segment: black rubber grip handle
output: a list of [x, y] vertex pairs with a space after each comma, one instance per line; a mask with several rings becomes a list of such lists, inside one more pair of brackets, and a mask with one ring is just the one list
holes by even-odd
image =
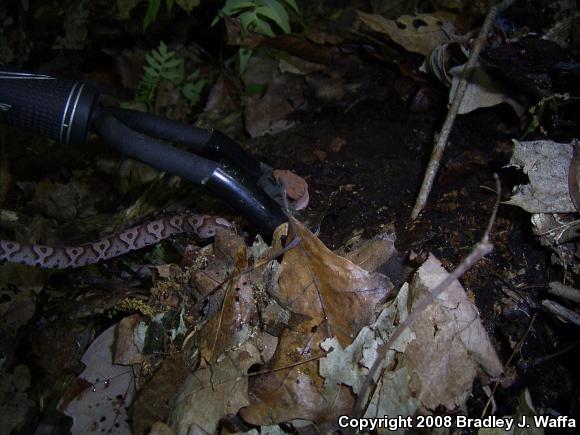
[[83, 143], [86, 139], [90, 123], [91, 114], [99, 95], [98, 91], [84, 82], [57, 78], [51, 76], [15, 70], [7, 68], [0, 68], [0, 122], [23, 128], [65, 144], [72, 143]]

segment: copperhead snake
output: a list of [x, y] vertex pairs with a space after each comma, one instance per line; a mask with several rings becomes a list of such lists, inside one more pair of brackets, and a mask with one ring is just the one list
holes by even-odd
[[204, 215], [192, 214], [183, 214], [174, 216], [162, 218], [124, 230], [120, 233], [109, 236], [92, 243], [88, 243], [77, 246], [67, 246], [57, 247], [35, 244], [22, 244], [14, 241], [0, 240], [0, 261], [13, 263], [17, 263], [44, 268], [77, 268], [119, 256], [134, 250], [149, 246], [176, 234], [187, 233], [193, 233], [203, 239], [209, 238], [214, 236], [218, 228], [222, 228], [230, 230], [234, 228], [233, 224], [222, 218]]

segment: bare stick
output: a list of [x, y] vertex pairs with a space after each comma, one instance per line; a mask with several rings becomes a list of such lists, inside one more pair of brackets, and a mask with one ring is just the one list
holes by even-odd
[[[512, 361], [516, 354], [519, 354], [520, 350], [523, 345], [525, 340], [531, 331], [534, 323], [537, 317], [537, 313], [535, 313], [530, 322], [525, 332], [517, 344], [505, 365], [505, 368], [510, 367]], [[481, 418], [484, 418], [491, 403], [499, 386], [500, 386], [500, 382], [496, 382], [489, 396], [481, 415]]]
[[479, 54], [486, 40], [486, 37], [497, 14], [510, 7], [516, 0], [505, 0], [490, 8], [479, 34], [476, 40], [465, 68], [446, 118], [439, 134], [437, 136], [437, 141], [433, 149], [417, 199], [411, 214], [411, 219], [415, 220], [424, 208], [431, 190], [440, 165], [441, 159], [453, 126], [456, 117], [467, 88], [470, 78], [479, 56]]
[[[366, 377], [364, 382], [361, 387], [357, 400], [353, 408], [352, 417], [357, 418], [362, 416], [366, 407], [366, 396], [369, 389], [377, 372], [380, 368], [385, 358], [388, 351], [392, 349], [394, 344], [401, 334], [416, 320], [422, 315], [425, 310], [452, 282], [456, 280], [469, 269], [478, 261], [493, 250], [493, 245], [489, 240], [489, 236], [491, 229], [496, 217], [501, 195], [501, 188], [498, 176], [494, 173], [494, 177], [496, 182], [497, 196], [489, 222], [480, 242], [476, 244], [472, 251], [455, 270], [450, 273], [439, 285], [425, 297], [421, 301], [413, 310], [409, 315], [399, 326], [389, 338], [386, 343], [379, 347], [377, 351], [377, 356]], [[373, 397], [371, 393], [369, 400]]]

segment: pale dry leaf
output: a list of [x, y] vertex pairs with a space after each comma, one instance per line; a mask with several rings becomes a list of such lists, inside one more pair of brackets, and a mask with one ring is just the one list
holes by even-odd
[[572, 155], [572, 148], [570, 144], [557, 143], [549, 140], [529, 141], [522, 142], [514, 140], [514, 151], [509, 165], [521, 168], [528, 176], [531, 183], [524, 185], [519, 185], [514, 188], [512, 196], [507, 204], [518, 206], [531, 213], [575, 213], [576, 211], [570, 197], [568, 189], [568, 171]]
[[[407, 417], [414, 416], [416, 411], [420, 406], [420, 401], [411, 396], [409, 386], [409, 376], [406, 368], [403, 367], [394, 371], [386, 371], [379, 380], [374, 394], [364, 416], [366, 418], [382, 418], [385, 416], [395, 416], [403, 418]], [[407, 433], [408, 429], [398, 428], [396, 430], [388, 428], [377, 428], [377, 434], [402, 434]]]
[[[455, 280], [423, 313], [410, 327], [417, 337], [409, 344], [402, 358], [402, 363], [408, 370], [410, 377], [409, 385], [413, 396], [419, 399], [426, 408], [434, 410], [440, 405], [450, 409], [465, 405], [465, 401], [471, 392], [471, 387], [480, 367], [491, 376], [499, 376], [503, 370], [502, 365], [475, 308], [459, 282]], [[448, 273], [432, 254], [418, 271], [410, 286], [414, 306], [447, 277]]]
[[[77, 380], [69, 389], [59, 404], [59, 410], [73, 419], [72, 434], [83, 434], [95, 432], [123, 435], [132, 433], [129, 424], [128, 406], [132, 403], [135, 394], [134, 377], [131, 367], [113, 364], [113, 356], [112, 351], [114, 347], [116, 324], [97, 337], [89, 347], [83, 356], [81, 361], [86, 367]], [[74, 392], [78, 393], [71, 399], [69, 395]]]
[[[486, 70], [477, 65], [473, 70], [470, 77], [469, 82], [459, 108], [458, 114], [466, 114], [480, 108], [493, 107], [503, 103], [510, 105], [519, 117], [525, 116], [526, 107], [508, 95], [498, 82], [493, 80], [489, 75]], [[463, 75], [465, 64], [450, 69], [449, 72], [452, 76], [451, 89], [449, 93], [449, 104], [453, 101], [460, 81]]]
[[[335, 385], [343, 384], [352, 387], [354, 394], [359, 394], [361, 386], [365, 380], [369, 370], [378, 356], [378, 348], [383, 345], [396, 329], [399, 321], [406, 319], [407, 311], [408, 285], [405, 284], [398, 293], [396, 298], [385, 306], [374, 323], [363, 328], [352, 343], [344, 349], [340, 345], [335, 337], [326, 340], [321, 343], [321, 347], [328, 352], [326, 356], [320, 360], [319, 370], [321, 376], [325, 378], [325, 389], [331, 389]], [[392, 346], [393, 351], [388, 352], [382, 364], [383, 369], [391, 366], [394, 362], [394, 352], [404, 352], [408, 343], [414, 339], [414, 334], [407, 328]], [[377, 376], [381, 373], [377, 371]]]
[[139, 333], [139, 326], [143, 319], [140, 315], [135, 314], [122, 319], [119, 323], [115, 345], [114, 363], [124, 365], [139, 364], [143, 362], [145, 357], [142, 353], [144, 345], [144, 336]]

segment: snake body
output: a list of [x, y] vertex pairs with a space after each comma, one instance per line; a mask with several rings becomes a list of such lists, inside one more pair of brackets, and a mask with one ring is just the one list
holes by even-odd
[[109, 236], [92, 243], [88, 243], [77, 246], [67, 246], [57, 247], [35, 244], [22, 244], [14, 241], [0, 240], [0, 261], [22, 264], [44, 268], [77, 268], [112, 258], [156, 243], [171, 236], [182, 233], [193, 233], [203, 239], [209, 238], [214, 236], [218, 228], [233, 229], [233, 225], [224, 219], [217, 217], [193, 214], [183, 214], [170, 217], [165, 217], [140, 225], [125, 230], [120, 233]]

